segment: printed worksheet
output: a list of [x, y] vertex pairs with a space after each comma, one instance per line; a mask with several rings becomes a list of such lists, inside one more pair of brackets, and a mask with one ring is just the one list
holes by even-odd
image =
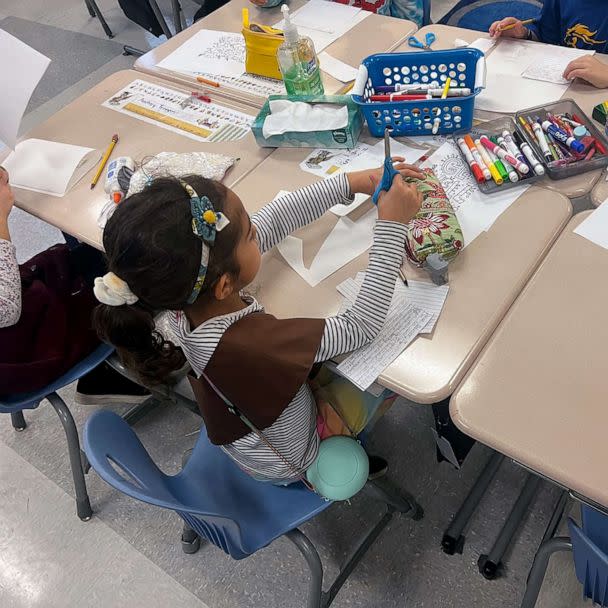
[[207, 102], [196, 99], [185, 93], [138, 79], [132, 82], [102, 104], [106, 108], [130, 115], [144, 121], [200, 141], [209, 142], [233, 141], [243, 138], [249, 131], [255, 117], [253, 116], [213, 102]]

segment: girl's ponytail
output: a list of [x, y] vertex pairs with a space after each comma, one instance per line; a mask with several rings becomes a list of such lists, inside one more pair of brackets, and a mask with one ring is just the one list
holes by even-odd
[[170, 375], [182, 367], [186, 360], [182, 351], [169, 341], [165, 340], [155, 328], [153, 313], [138, 303], [132, 305], [112, 306], [101, 304], [93, 312], [93, 323], [101, 340], [114, 345], [123, 363], [138, 376], [142, 383], [149, 386], [170, 381]]
[[[187, 307], [201, 264], [202, 243], [200, 238], [193, 233], [190, 197], [180, 182], [173, 178], [158, 178], [142, 191], [127, 198], [115, 210], [104, 229], [103, 242], [113, 286], [119, 294], [101, 299], [106, 304], [100, 304], [94, 312], [94, 325], [101, 339], [115, 346], [124, 364], [140, 377], [145, 384], [151, 385], [166, 382], [172, 372], [181, 368], [185, 361], [182, 351], [155, 330], [154, 315], [164, 311], [180, 311]], [[238, 274], [235, 253], [241, 230], [241, 222], [231, 217], [231, 222], [221, 234], [211, 252], [204, 287], [199, 297], [208, 297], [217, 278], [227, 272]], [[182, 178], [193, 187], [200, 196], [206, 196], [211, 200], [216, 211], [224, 211], [227, 198], [227, 189], [220, 183], [196, 176]], [[97, 281], [106, 282], [108, 275]]]

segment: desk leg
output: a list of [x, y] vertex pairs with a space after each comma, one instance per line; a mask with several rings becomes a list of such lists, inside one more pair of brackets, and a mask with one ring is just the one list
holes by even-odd
[[537, 493], [540, 482], [540, 478], [533, 474], [529, 474], [522, 490], [499, 534], [492, 548], [489, 553], [480, 555], [478, 562], [479, 571], [486, 579], [491, 580], [495, 579], [499, 574], [502, 557], [511, 543], [516, 532], [524, 518], [529, 506]]
[[451, 523], [445, 532], [442, 539], [442, 548], [445, 553], [452, 555], [455, 553], [462, 553], [465, 538], [462, 533], [478, 506], [489, 485], [495, 476], [504, 458], [503, 455], [497, 452], [493, 452], [486, 465], [478, 477]]

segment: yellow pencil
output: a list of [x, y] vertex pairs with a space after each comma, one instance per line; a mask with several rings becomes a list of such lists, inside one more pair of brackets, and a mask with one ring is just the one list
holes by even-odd
[[452, 78], [448, 77], [445, 84], [441, 97], [441, 99], [446, 99], [448, 94], [451, 83], [451, 79]]
[[[503, 27], [498, 27], [499, 31], [503, 32], [509, 30], [513, 28], [517, 25], [517, 23], [513, 23]], [[522, 21], [521, 20], [521, 25], [527, 25], [537, 21], [537, 18], [533, 18]]]
[[107, 149], [100, 162], [97, 172], [94, 177], [92, 182], [90, 188], [93, 189], [97, 183], [101, 175], [108, 160], [112, 153], [115, 146], [119, 139], [118, 134], [114, 134], [110, 143]]

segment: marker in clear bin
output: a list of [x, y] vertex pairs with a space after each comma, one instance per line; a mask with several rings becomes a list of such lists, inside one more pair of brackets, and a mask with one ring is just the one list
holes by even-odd
[[484, 183], [486, 180], [483, 172], [481, 168], [474, 158], [471, 151], [465, 142], [464, 138], [458, 138], [457, 143], [469, 166], [475, 178], [478, 183]]
[[492, 179], [491, 173], [484, 163], [482, 158], [477, 149], [474, 142], [470, 135], [465, 135], [463, 139], [466, 145], [469, 149], [474, 159], [481, 169], [486, 182]]
[[486, 150], [481, 144], [479, 139], [476, 139], [474, 143], [484, 163], [490, 172], [492, 178], [497, 185], [502, 185], [504, 181], [492, 159]]
[[554, 139], [566, 146], [579, 155], [584, 152], [584, 145], [573, 137], [568, 136], [568, 134], [546, 119], [542, 124], [543, 131], [550, 134]]
[[527, 174], [530, 170], [527, 164], [521, 162], [516, 158], [504, 150], [485, 136], [479, 137], [482, 145], [499, 157], [502, 161], [506, 161], [510, 165], [523, 174]]
[[516, 143], [519, 147], [528, 161], [533, 170], [535, 174], [540, 176], [545, 174], [545, 170], [541, 163], [535, 155], [532, 149], [523, 139], [519, 134], [520, 133], [514, 132], [514, 138]]

